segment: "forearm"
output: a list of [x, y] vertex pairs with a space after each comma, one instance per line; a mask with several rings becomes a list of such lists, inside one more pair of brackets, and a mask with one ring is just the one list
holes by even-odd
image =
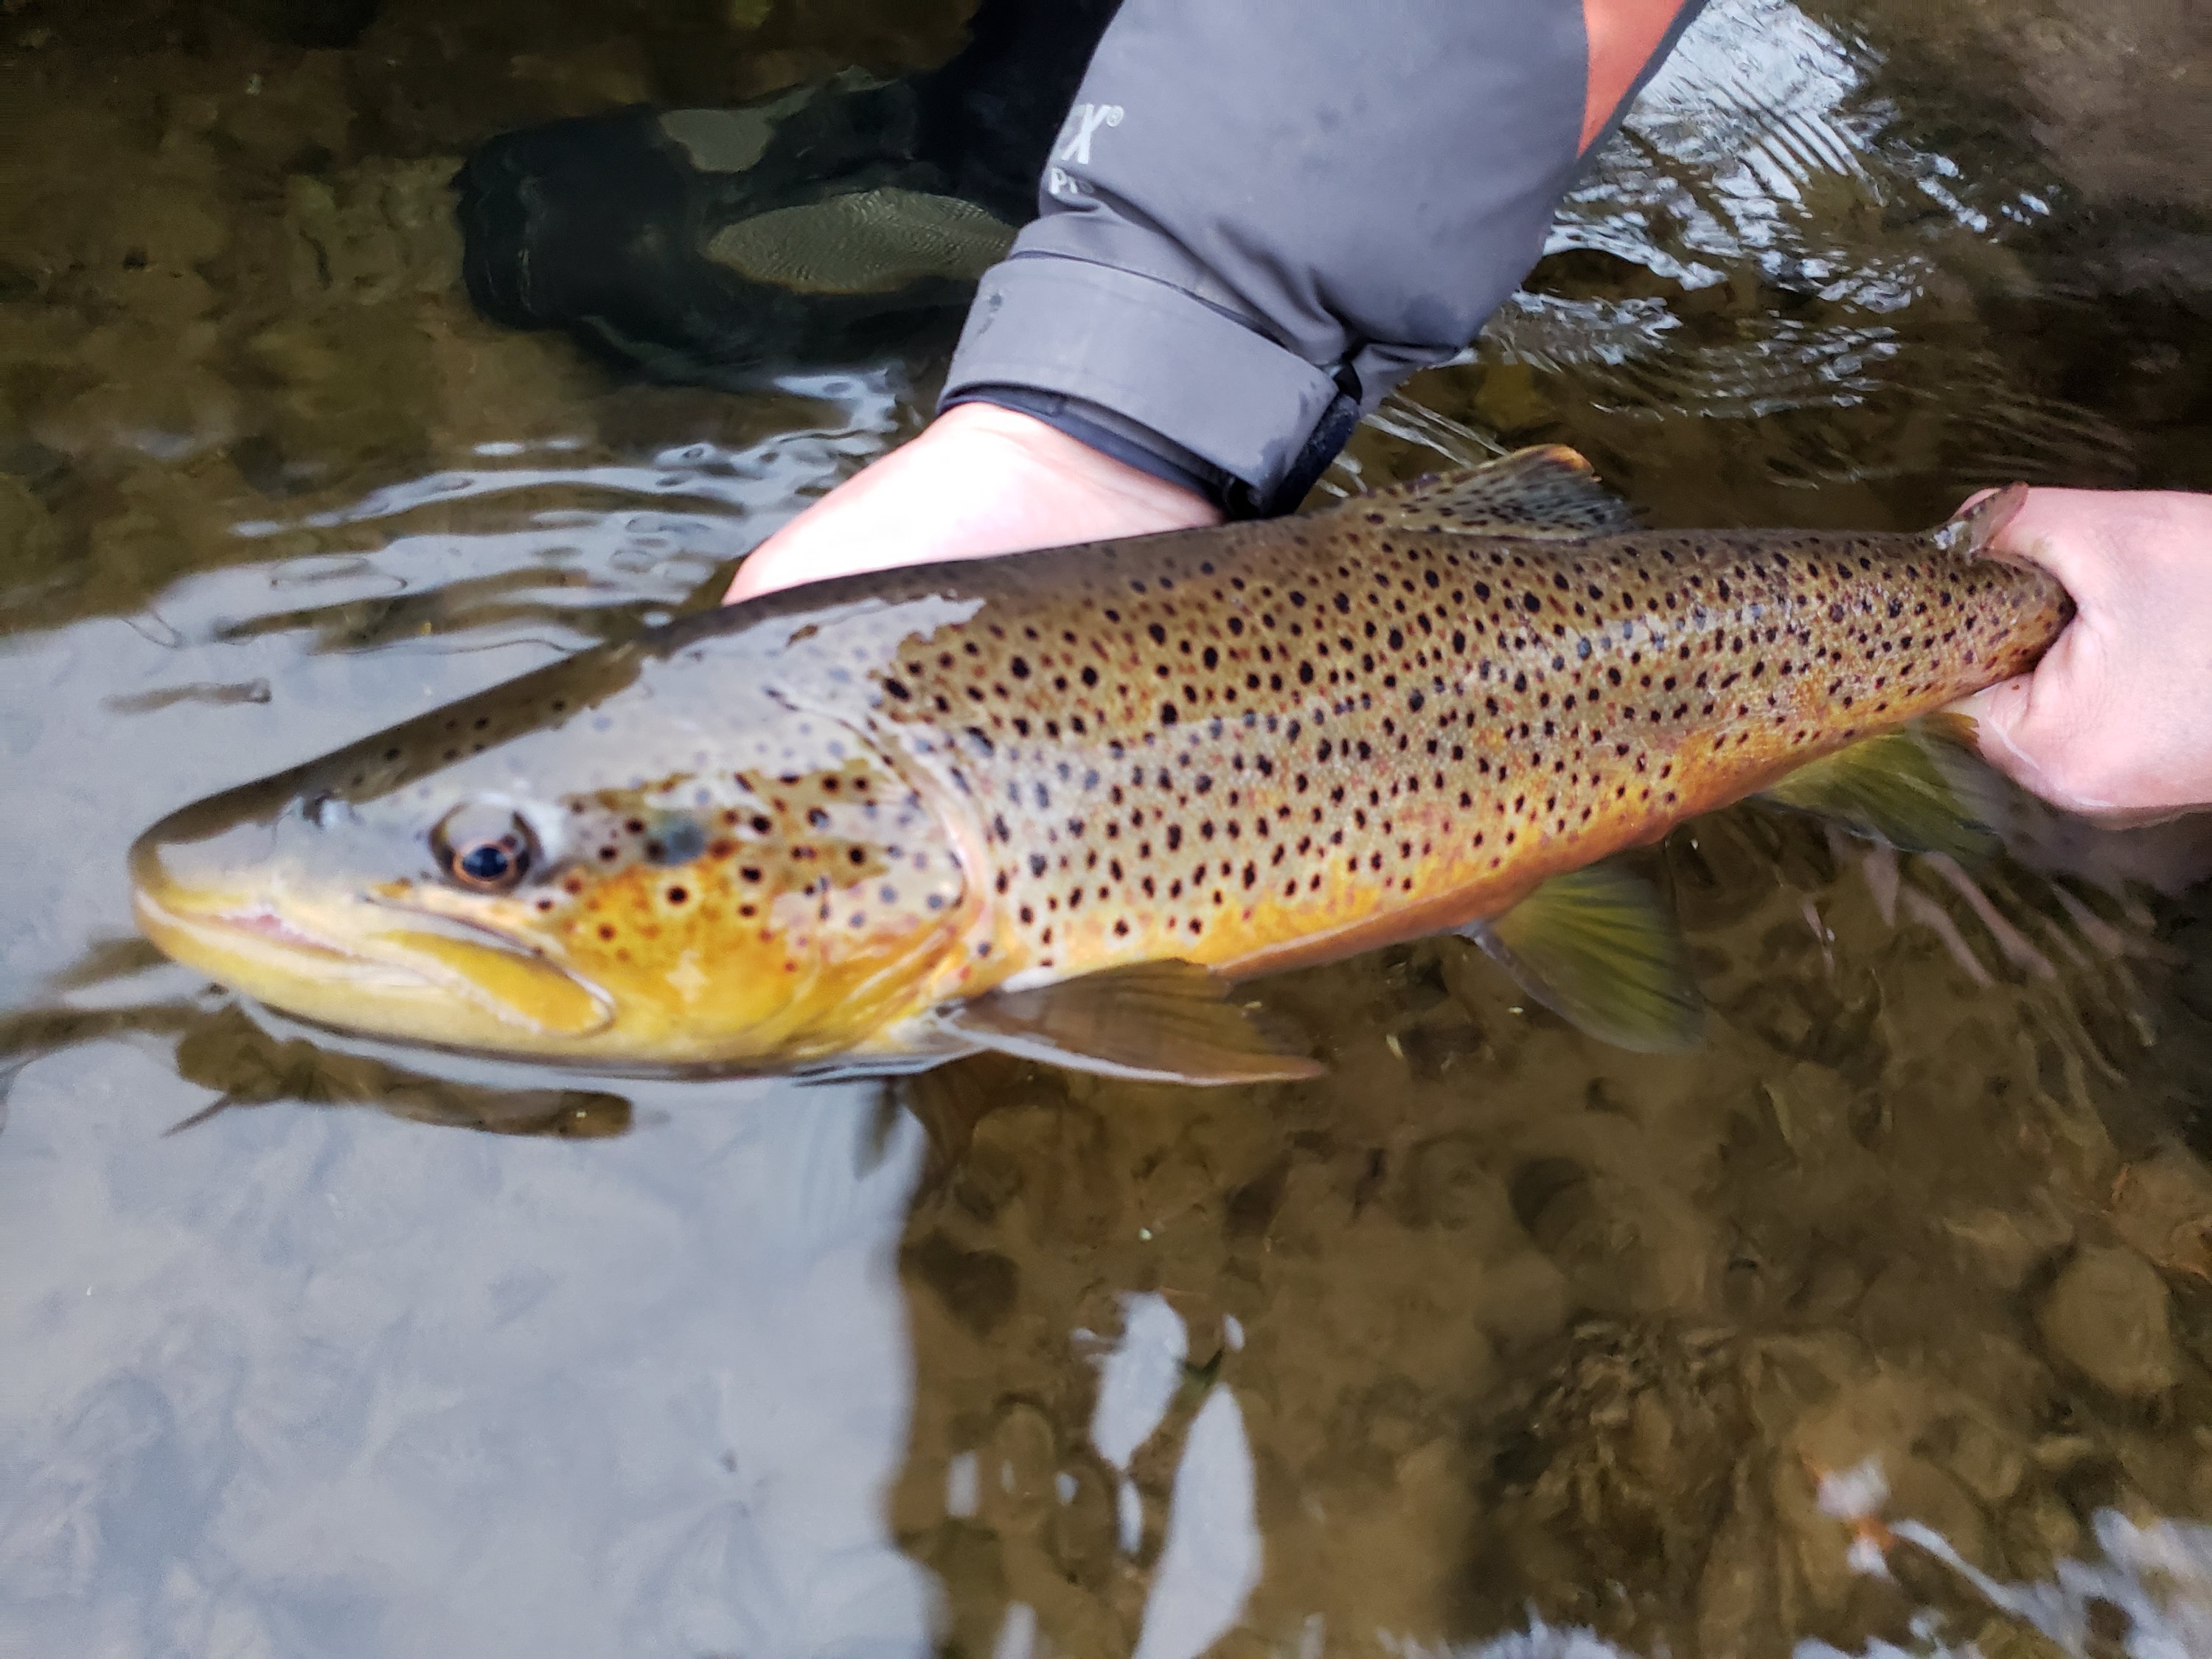
[[983, 283], [945, 387], [946, 404], [979, 397], [1026, 410], [1093, 443], [1103, 415], [1110, 453], [1145, 464], [1117, 444], [1149, 444], [1160, 476], [1194, 482], [1235, 508], [1278, 511], [1347, 435], [1352, 418], [1411, 371], [1455, 355], [1532, 265], [1576, 166], [1687, 9], [1668, 1], [1386, 0], [1358, 8], [1305, 4], [1261, 10], [1219, 0], [1126, 0], [1095, 56], [1042, 179], [1040, 216]]

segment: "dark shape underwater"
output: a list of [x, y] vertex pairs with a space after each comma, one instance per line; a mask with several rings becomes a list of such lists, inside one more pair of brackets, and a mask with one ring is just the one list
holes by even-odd
[[666, 110], [641, 105], [500, 135], [474, 151], [455, 177], [467, 292], [482, 314], [508, 327], [564, 329], [599, 356], [658, 380], [740, 389], [790, 370], [951, 345], [981, 274], [1006, 254], [1018, 228], [1035, 215], [1036, 177], [1116, 0], [986, 0], [973, 21], [969, 44], [944, 67], [884, 83], [854, 73], [735, 107]]

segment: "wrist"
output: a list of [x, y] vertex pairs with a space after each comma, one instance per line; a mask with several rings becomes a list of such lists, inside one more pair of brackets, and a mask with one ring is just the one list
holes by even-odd
[[1171, 468], [1140, 466], [1099, 446], [1085, 441], [1040, 415], [993, 401], [988, 393], [947, 407], [916, 441], [973, 451], [979, 462], [996, 450], [996, 459], [1008, 469], [1009, 482], [1018, 479], [1038, 508], [1066, 512], [1071, 523], [1098, 526], [1097, 533], [1079, 533], [1028, 546], [1048, 545], [1217, 524], [1223, 514], [1195, 482], [1174, 477]]
[[1223, 507], [1233, 480], [1193, 453], [1108, 409], [1060, 393], [1015, 386], [987, 386], [970, 388], [949, 397], [940, 405], [941, 411], [979, 403], [1033, 417], [1092, 449]]
[[1036, 416], [977, 402], [949, 409], [912, 441], [867, 466], [785, 526], [744, 560], [726, 598], [733, 602], [817, 580], [898, 566], [969, 558], [1209, 526], [1220, 521], [1220, 511], [1201, 495], [1097, 451]]

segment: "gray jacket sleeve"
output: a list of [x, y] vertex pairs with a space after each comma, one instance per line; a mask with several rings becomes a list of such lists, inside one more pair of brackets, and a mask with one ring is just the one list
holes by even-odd
[[1163, 476], [1194, 477], [1235, 505], [1280, 510], [1285, 486], [1311, 470], [1317, 434], [1332, 453], [1356, 416], [1411, 371], [1455, 355], [1532, 266], [1583, 149], [1588, 58], [1582, 0], [1126, 0], [1096, 53], [1040, 183], [1041, 214], [982, 282], [945, 385], [945, 404], [981, 398], [1035, 411], [1113, 452], [1146, 451]]

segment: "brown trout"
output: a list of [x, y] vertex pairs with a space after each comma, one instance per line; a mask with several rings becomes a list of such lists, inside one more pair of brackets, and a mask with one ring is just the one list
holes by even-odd
[[1911, 844], [1942, 844], [1956, 771], [1905, 723], [2033, 665], [2072, 612], [2049, 575], [1985, 554], [2018, 486], [1924, 535], [1640, 531], [1573, 452], [1553, 447], [1291, 519], [839, 579], [699, 616], [566, 659], [294, 769], [191, 805], [146, 832], [131, 855], [138, 918], [166, 951], [281, 1011], [383, 1037], [635, 1070], [914, 1066], [985, 1047], [1125, 1076], [1224, 1083], [1310, 1074], [1316, 1063], [1224, 993], [1227, 982], [1445, 929], [1471, 930], [1552, 1006], [1609, 1039], [1659, 1049], [1693, 1041], [1698, 1009], [1678, 940], [1640, 885], [1589, 866], [1759, 790]]

